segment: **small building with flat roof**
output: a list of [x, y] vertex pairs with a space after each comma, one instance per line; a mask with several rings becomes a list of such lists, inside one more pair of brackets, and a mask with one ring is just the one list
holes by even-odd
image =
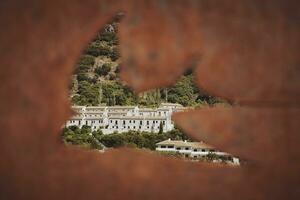
[[156, 151], [167, 152], [177, 153], [182, 154], [183, 157], [197, 159], [202, 158], [211, 154], [212, 154], [225, 158], [233, 164], [235, 165], [239, 165], [239, 159], [227, 153], [223, 152], [217, 150], [212, 146], [203, 142], [193, 142], [178, 140], [173, 140], [169, 139], [164, 141], [163, 141], [156, 144]]

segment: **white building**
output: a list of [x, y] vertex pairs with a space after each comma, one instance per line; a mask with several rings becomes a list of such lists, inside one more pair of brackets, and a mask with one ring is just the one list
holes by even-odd
[[168, 140], [163, 141], [156, 144], [156, 149], [157, 151], [170, 152], [182, 154], [184, 157], [197, 159], [198, 158], [204, 157], [210, 154], [213, 154], [227, 158], [230, 164], [238, 165], [240, 164], [239, 159], [227, 153], [218, 151], [212, 146], [202, 142], [190, 142], [178, 140], [172, 140], [168, 139]]
[[85, 125], [91, 126], [92, 130], [96, 130], [101, 129], [105, 135], [116, 131], [119, 132], [127, 132], [131, 130], [139, 131], [152, 132], [159, 132], [160, 126], [164, 127], [163, 128], [163, 133], [171, 130], [175, 127], [171, 120], [171, 116], [173, 112], [177, 112], [182, 111], [186, 108], [179, 104], [173, 104], [169, 103], [167, 104], [163, 104], [157, 108], [140, 108], [136, 106], [113, 106], [109, 107], [103, 106], [92, 106], [88, 107], [82, 106], [76, 106], [72, 107], [76, 113], [71, 119], [66, 122], [66, 127], [73, 126], [77, 126], [81, 128], [84, 124]]

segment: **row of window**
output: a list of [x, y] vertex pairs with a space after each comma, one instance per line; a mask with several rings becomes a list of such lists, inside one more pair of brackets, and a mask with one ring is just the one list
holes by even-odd
[[[149, 114], [153, 116], [154, 114], [155, 116], [156, 112], [140, 112], [140, 114], [141, 116], [145, 114]], [[158, 115], [165, 114], [166, 115], [167, 114], [166, 111], [164, 112], [158, 112]]]
[[[85, 121], [85, 123], [86, 125], [91, 124], [91, 125], [97, 123], [97, 122], [99, 123], [103, 123], [103, 120], [93, 120], [91, 121]], [[76, 123], [78, 121], [79, 126], [81, 124], [81, 120], [71, 120], [68, 122], [72, 123]], [[111, 127], [113, 128], [117, 128], [118, 130], [118, 121], [115, 121], [115, 126]], [[146, 121], [147, 129], [149, 129], [150, 123], [150, 121]], [[158, 121], [153, 121], [152, 128], [156, 128], [154, 126], [154, 124], [158, 124]], [[123, 123], [123, 128], [126, 128], [125, 120], [120, 121]], [[142, 125], [143, 125], [142, 121], [139, 121], [140, 128], [140, 130]], [[162, 121], [163, 126], [165, 126], [165, 121]], [[132, 119], [133, 123], [135, 123], [135, 120], [133, 120]], [[130, 129], [130, 126], [128, 126], [128, 129]], [[134, 130], [136, 126], [134, 126], [133, 128]], [[112, 123], [113, 121], [111, 120], [110, 122]], [[130, 119], [129, 123], [131, 123], [131, 121]]]
[[102, 117], [104, 115], [100, 114], [102, 115], [96, 114], [86, 114], [83, 116], [88, 117]]
[[[132, 129], [136, 129], [136, 126], [130, 127], [131, 126], [127, 126], [127, 129]], [[114, 129], [118, 129], [119, 127], [120, 126], [113, 126], [110, 128]], [[142, 126], [138, 126], [138, 129], [142, 129]], [[122, 128], [126, 129], [126, 126], [121, 127], [123, 126], [120, 127], [121, 128]], [[150, 129], [149, 125], [148, 127], [147, 125], [146, 129]], [[155, 129], [154, 125], [153, 127], [152, 125], [151, 129]], [[158, 128], [157, 126], [156, 130]], [[163, 128], [165, 128], [164, 126]]]
[[[102, 123], [103, 123], [103, 120], [92, 120], [91, 123], [93, 124], [97, 122]], [[88, 121], [87, 120], [87, 122], [88, 122]]]
[[[92, 120], [91, 123], [96, 123], [98, 121], [99, 123], [103, 123], [103, 120]], [[161, 122], [160, 121], [156, 120], [152, 121], [153, 124], [157, 124]], [[115, 122], [116, 125], [118, 122], [118, 120], [110, 120], [110, 124], [111, 123]], [[123, 120], [119, 121], [125, 125], [126, 121], [128, 122], [128, 120]], [[75, 123], [77, 121], [82, 121], [80, 120], [70, 120], [71, 123]], [[129, 120], [129, 123], [134, 123], [137, 121], [135, 120]], [[140, 125], [142, 125], [143, 120], [136, 120], [139, 121]], [[147, 126], [148, 124], [149, 126], [150, 122], [148, 119], [146, 122]], [[164, 120], [162, 121], [163, 125], [165, 125], [165, 121]], [[88, 119], [87, 121], [89, 121]]]
[[81, 125], [81, 121], [80, 120], [70, 120], [69, 123], [73, 124], [77, 122], [78, 121], [78, 125]]
[[[194, 152], [200, 151], [203, 152], [215, 152], [215, 150], [213, 149], [193, 149]], [[176, 147], [176, 150], [189, 150], [192, 148], [190, 147]], [[161, 145], [160, 148], [167, 148], [172, 149], [175, 147], [171, 145]]]
[[[113, 122], [117, 125], [118, 124], [118, 120], [110, 120], [110, 123], [114, 123]], [[156, 120], [152, 121], [153, 124], [157, 124], [160, 122], [158, 120], [154, 121]], [[121, 120], [120, 123], [124, 123], [122, 124], [125, 125], [126, 121], [128, 121], [128, 120]], [[130, 123], [135, 123], [136, 120], [129, 120], [129, 122]], [[141, 120], [140, 119], [139, 124], [142, 125], [143, 121]], [[149, 125], [150, 123], [150, 121], [146, 121], [146, 124]], [[165, 121], [162, 121], [162, 124], [165, 125]]]

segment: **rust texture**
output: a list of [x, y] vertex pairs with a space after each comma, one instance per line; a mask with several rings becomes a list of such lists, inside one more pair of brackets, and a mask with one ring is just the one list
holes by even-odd
[[[47, 0], [41, 1], [30, 0], [26, 1], [6, 0], [0, 2], [0, 41], [1, 85], [0, 124], [2, 130], [0, 136], [0, 199], [185, 199], [300, 199], [299, 181], [300, 156], [299, 141], [300, 102], [299, 38], [300, 28], [299, 24], [300, 14], [298, 1], [269, 0], [235, 1], [156, 0], [148, 1], [131, 0], [125, 1], [110, 0], [72, 1]], [[174, 115], [174, 119], [179, 126], [195, 139], [202, 140], [247, 160], [248, 164], [241, 168], [186, 162], [164, 158], [147, 152], [128, 149], [119, 149], [103, 154], [65, 147], [59, 139], [59, 132], [63, 123], [71, 114], [67, 97], [69, 80], [74, 64], [87, 43], [104, 24], [119, 11], [125, 12], [126, 16], [120, 27], [121, 52], [123, 59], [122, 78], [137, 91], [169, 85], [173, 82], [188, 68], [195, 67], [198, 84], [208, 92], [241, 103], [233, 108], [207, 108]]]

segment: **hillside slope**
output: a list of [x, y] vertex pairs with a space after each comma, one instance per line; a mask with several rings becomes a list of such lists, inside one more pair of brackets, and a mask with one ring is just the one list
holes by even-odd
[[120, 54], [118, 48], [119, 42], [117, 37], [118, 25], [122, 16], [118, 15], [103, 29], [99, 32], [94, 40], [90, 42], [77, 63], [72, 80], [70, 95], [73, 105], [127, 105], [156, 106], [163, 102], [179, 103], [185, 106], [211, 105], [222, 102], [220, 99], [213, 97], [207, 95], [198, 89], [195, 84], [192, 73], [188, 72], [184, 75], [181, 78], [174, 86], [167, 88], [160, 88], [145, 92], [136, 96], [132, 90], [119, 80], [118, 75], [121, 63]]

